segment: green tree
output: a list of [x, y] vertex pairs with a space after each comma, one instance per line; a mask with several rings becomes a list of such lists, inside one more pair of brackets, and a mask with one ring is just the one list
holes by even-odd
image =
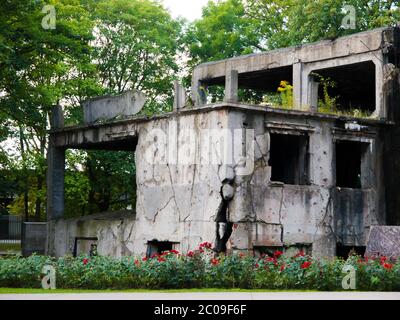
[[[25, 216], [32, 212], [29, 202], [30, 188], [35, 183], [36, 199], [33, 212], [38, 220], [43, 212], [46, 142], [48, 116], [52, 106], [70, 100], [77, 96], [81, 97], [91, 95], [94, 88], [94, 81], [90, 80], [91, 63], [89, 42], [92, 38], [92, 26], [86, 6], [87, 1], [71, 0], [63, 0], [41, 1], [28, 0], [16, 1], [6, 0], [1, 3], [0, 18], [0, 113], [8, 119], [14, 135], [19, 141], [19, 149], [25, 182], [24, 201]], [[56, 23], [55, 28], [45, 28], [42, 23], [48, 12], [42, 10], [46, 4], [54, 6], [56, 17]], [[86, 78], [85, 82], [92, 85], [85, 87], [78, 79], [83, 78], [83, 73]]]
[[149, 0], [108, 0], [99, 2], [94, 12], [95, 30], [96, 39], [93, 43], [94, 51], [93, 58], [96, 62], [101, 84], [107, 94], [119, 94], [127, 90], [135, 89], [145, 92], [149, 100], [146, 107], [149, 113], [171, 110], [172, 102], [172, 83], [178, 68], [176, 61], [176, 56], [179, 46], [179, 40], [181, 27], [180, 23], [172, 19], [168, 12], [157, 2]]
[[[246, 0], [246, 16], [251, 19], [254, 26], [261, 38], [260, 41], [264, 44], [266, 49], [271, 49], [318, 41], [322, 39], [333, 39], [341, 36], [371, 29], [383, 26], [395, 25], [400, 17], [399, 9], [396, 1], [366, 0], [263, 0]], [[346, 24], [342, 23], [344, 18], [352, 13], [346, 6], [353, 6], [355, 15], [355, 28], [346, 28]]]
[[[169, 14], [159, 3], [149, 0], [103, 0], [97, 4], [93, 13], [95, 39], [92, 43], [93, 49], [93, 59], [96, 63], [100, 83], [106, 94], [115, 95], [131, 89], [143, 91], [148, 97], [144, 112], [148, 115], [172, 110], [172, 84], [178, 70], [176, 56], [180, 47], [181, 22], [173, 20]], [[135, 176], [134, 155], [130, 152], [100, 151], [88, 151], [85, 163], [85, 168], [90, 184], [88, 213], [126, 208], [134, 205], [136, 192], [135, 187]]]
[[185, 37], [191, 56], [191, 62], [192, 67], [197, 64], [202, 62], [218, 60], [254, 52], [263, 48], [260, 44], [259, 37], [251, 21], [245, 14], [245, 8], [242, 0], [226, 0], [217, 2], [209, 1], [206, 7], [203, 8], [202, 18], [191, 24]]

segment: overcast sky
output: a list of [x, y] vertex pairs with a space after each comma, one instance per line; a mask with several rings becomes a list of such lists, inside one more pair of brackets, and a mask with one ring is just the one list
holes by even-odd
[[192, 21], [201, 17], [202, 7], [207, 4], [208, 0], [163, 0], [165, 6], [169, 9], [171, 13], [174, 18], [181, 16], [191, 21]]

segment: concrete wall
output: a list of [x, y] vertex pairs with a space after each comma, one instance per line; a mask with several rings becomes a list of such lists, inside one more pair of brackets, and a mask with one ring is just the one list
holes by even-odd
[[24, 222], [23, 225], [22, 240], [21, 238], [22, 248], [22, 255], [26, 257], [31, 255], [35, 253], [41, 255], [45, 254], [46, 250], [46, 223], [32, 222]]
[[[177, 243], [176, 248], [184, 252], [191, 250], [204, 241], [216, 243], [220, 219], [226, 214], [226, 222], [232, 224], [232, 233], [226, 244], [228, 251], [237, 250], [250, 251], [259, 246], [274, 247], [284, 246], [312, 247], [314, 256], [334, 256], [337, 241], [347, 245], [364, 246], [366, 233], [370, 225], [383, 224], [385, 218], [379, 205], [384, 203], [381, 178], [379, 174], [382, 163], [381, 155], [375, 150], [379, 143], [379, 126], [365, 123], [366, 132], [344, 130], [346, 119], [311, 116], [305, 118], [303, 114], [290, 111], [270, 111], [264, 108], [254, 109], [241, 106], [236, 108], [218, 108], [205, 111], [181, 113], [136, 124], [135, 129], [138, 135], [138, 143], [136, 148], [137, 184], [137, 203], [135, 216], [128, 215], [113, 217], [103, 215], [70, 220], [58, 219], [51, 221], [49, 242], [54, 244], [53, 253], [58, 256], [72, 253], [75, 237], [98, 237], [98, 254], [117, 256], [138, 254], [145, 255], [148, 241], [158, 240]], [[271, 168], [268, 164], [271, 132], [290, 134], [300, 133], [309, 135], [309, 185], [287, 185], [271, 183]], [[333, 164], [334, 154], [334, 143], [337, 138], [370, 141], [370, 159], [372, 174], [368, 188], [357, 190], [335, 188]], [[210, 163], [203, 159], [211, 149], [223, 147], [213, 143], [203, 134], [209, 130], [219, 133], [221, 137], [234, 130], [244, 133], [246, 128], [255, 133], [250, 141], [242, 140], [243, 146], [250, 150], [249, 145], [254, 141], [254, 170], [246, 174], [239, 174], [239, 163], [234, 161], [228, 164]], [[227, 211], [221, 215], [222, 203], [227, 203]], [[192, 144], [196, 147], [190, 150]]]
[[106, 256], [113, 256], [118, 257], [130, 255], [134, 254], [133, 234], [135, 227], [135, 215], [132, 213], [106, 213], [73, 219], [59, 219], [52, 221], [49, 230], [54, 236], [54, 251], [56, 256], [73, 255], [74, 251], [75, 243], [76, 238], [97, 238], [97, 244], [98, 254]]
[[[312, 245], [314, 256], [331, 256], [335, 254], [337, 242], [352, 246], [365, 246], [368, 229], [371, 224], [385, 223], [384, 217], [379, 217], [378, 212], [382, 212], [378, 206], [384, 195], [380, 193], [384, 182], [378, 175], [372, 179], [368, 189], [350, 189], [336, 188], [334, 178], [334, 155], [335, 127], [341, 125], [336, 122], [304, 119], [300, 117], [280, 116], [273, 114], [231, 112], [230, 120], [233, 127], [241, 127], [244, 123], [255, 129], [256, 149], [256, 164], [254, 173], [250, 176], [235, 179], [235, 196], [230, 206], [229, 217], [235, 224], [230, 241], [231, 249], [252, 250], [254, 246], [293, 246]], [[294, 134], [306, 130], [310, 140], [309, 159], [310, 185], [287, 185], [270, 183], [271, 169], [268, 165], [269, 153], [269, 132], [277, 132]], [[375, 153], [373, 149], [379, 141], [376, 135], [379, 130], [373, 127], [368, 127], [373, 133], [368, 135], [371, 146], [371, 156], [375, 165], [367, 169], [377, 173], [382, 165], [381, 154]], [[348, 139], [363, 139], [352, 136]]]

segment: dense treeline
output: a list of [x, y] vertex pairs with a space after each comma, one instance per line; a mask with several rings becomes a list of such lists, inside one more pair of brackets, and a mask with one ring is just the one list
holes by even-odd
[[[143, 90], [149, 98], [143, 113], [150, 114], [167, 111], [172, 108], [172, 81], [177, 78], [188, 86], [190, 82], [190, 70], [198, 63], [292, 45], [326, 39], [387, 25], [395, 25], [400, 15], [396, 1], [364, 0], [236, 0], [210, 1], [203, 11], [202, 18], [191, 23], [181, 19], [174, 19], [158, 0], [3, 0], [0, 5], [0, 197], [1, 213], [8, 212], [25, 215], [37, 220], [44, 219], [46, 187], [45, 178], [48, 119], [51, 106], [58, 104], [63, 105], [67, 124], [78, 123], [82, 116], [81, 104], [85, 99], [105, 94], [115, 95], [129, 89]], [[67, 156], [66, 187], [66, 206], [68, 215], [82, 215], [102, 211], [134, 207], [135, 195], [135, 168], [132, 154], [124, 152], [88, 152], [68, 151]]]

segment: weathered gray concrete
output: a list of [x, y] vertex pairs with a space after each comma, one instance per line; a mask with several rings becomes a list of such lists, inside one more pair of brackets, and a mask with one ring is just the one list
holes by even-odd
[[46, 251], [46, 242], [47, 228], [46, 223], [34, 222], [23, 222], [22, 243], [22, 256], [29, 256], [34, 253], [44, 255]]
[[119, 96], [100, 97], [96, 99], [90, 100], [84, 103], [84, 119], [85, 123], [90, 124], [101, 120], [103, 121], [112, 119], [118, 117], [125, 117], [134, 115], [140, 112], [144, 105], [146, 101], [146, 97], [143, 92], [137, 91], [128, 91]]
[[370, 257], [379, 256], [387, 256], [385, 257], [396, 259], [400, 257], [400, 226], [375, 226], [371, 228], [369, 235], [367, 243], [366, 256]]
[[[331, 257], [335, 255], [337, 246], [352, 247], [366, 247], [370, 227], [389, 224], [400, 224], [400, 203], [396, 191], [400, 187], [398, 111], [400, 76], [397, 56], [390, 56], [391, 48], [398, 44], [397, 29], [376, 30], [330, 41], [225, 60], [201, 65], [194, 70], [192, 95], [196, 105], [192, 108], [184, 107], [184, 89], [176, 83], [174, 112], [148, 118], [139, 116], [67, 128], [55, 125], [50, 135], [48, 187], [48, 212], [49, 222], [48, 253], [57, 256], [71, 253], [71, 246], [77, 237], [98, 238], [98, 252], [105, 255], [144, 255], [151, 240], [174, 242], [174, 248], [184, 252], [192, 250], [200, 243], [206, 241], [214, 243], [216, 251], [256, 251], [262, 248], [285, 248], [290, 251], [310, 250], [315, 257]], [[63, 219], [63, 184], [64, 152], [66, 148], [121, 150], [135, 151], [137, 195], [135, 215], [111, 218], [107, 215], [68, 220]], [[375, 113], [369, 118], [331, 115], [318, 112], [316, 90], [309, 75], [315, 70], [351, 65], [369, 60], [375, 68]], [[237, 102], [241, 73], [251, 80], [251, 73], [278, 69], [286, 75], [289, 69], [293, 74], [294, 94], [294, 110], [279, 109], [268, 106], [256, 106]], [[363, 146], [360, 155], [359, 187], [339, 187], [337, 180], [337, 144], [355, 142]], [[296, 177], [291, 183], [273, 180], [271, 137], [298, 137], [282, 159], [296, 161]], [[204, 94], [207, 82], [212, 83], [225, 82], [225, 102], [207, 105]], [[299, 156], [294, 160], [293, 151], [298, 149]]]

